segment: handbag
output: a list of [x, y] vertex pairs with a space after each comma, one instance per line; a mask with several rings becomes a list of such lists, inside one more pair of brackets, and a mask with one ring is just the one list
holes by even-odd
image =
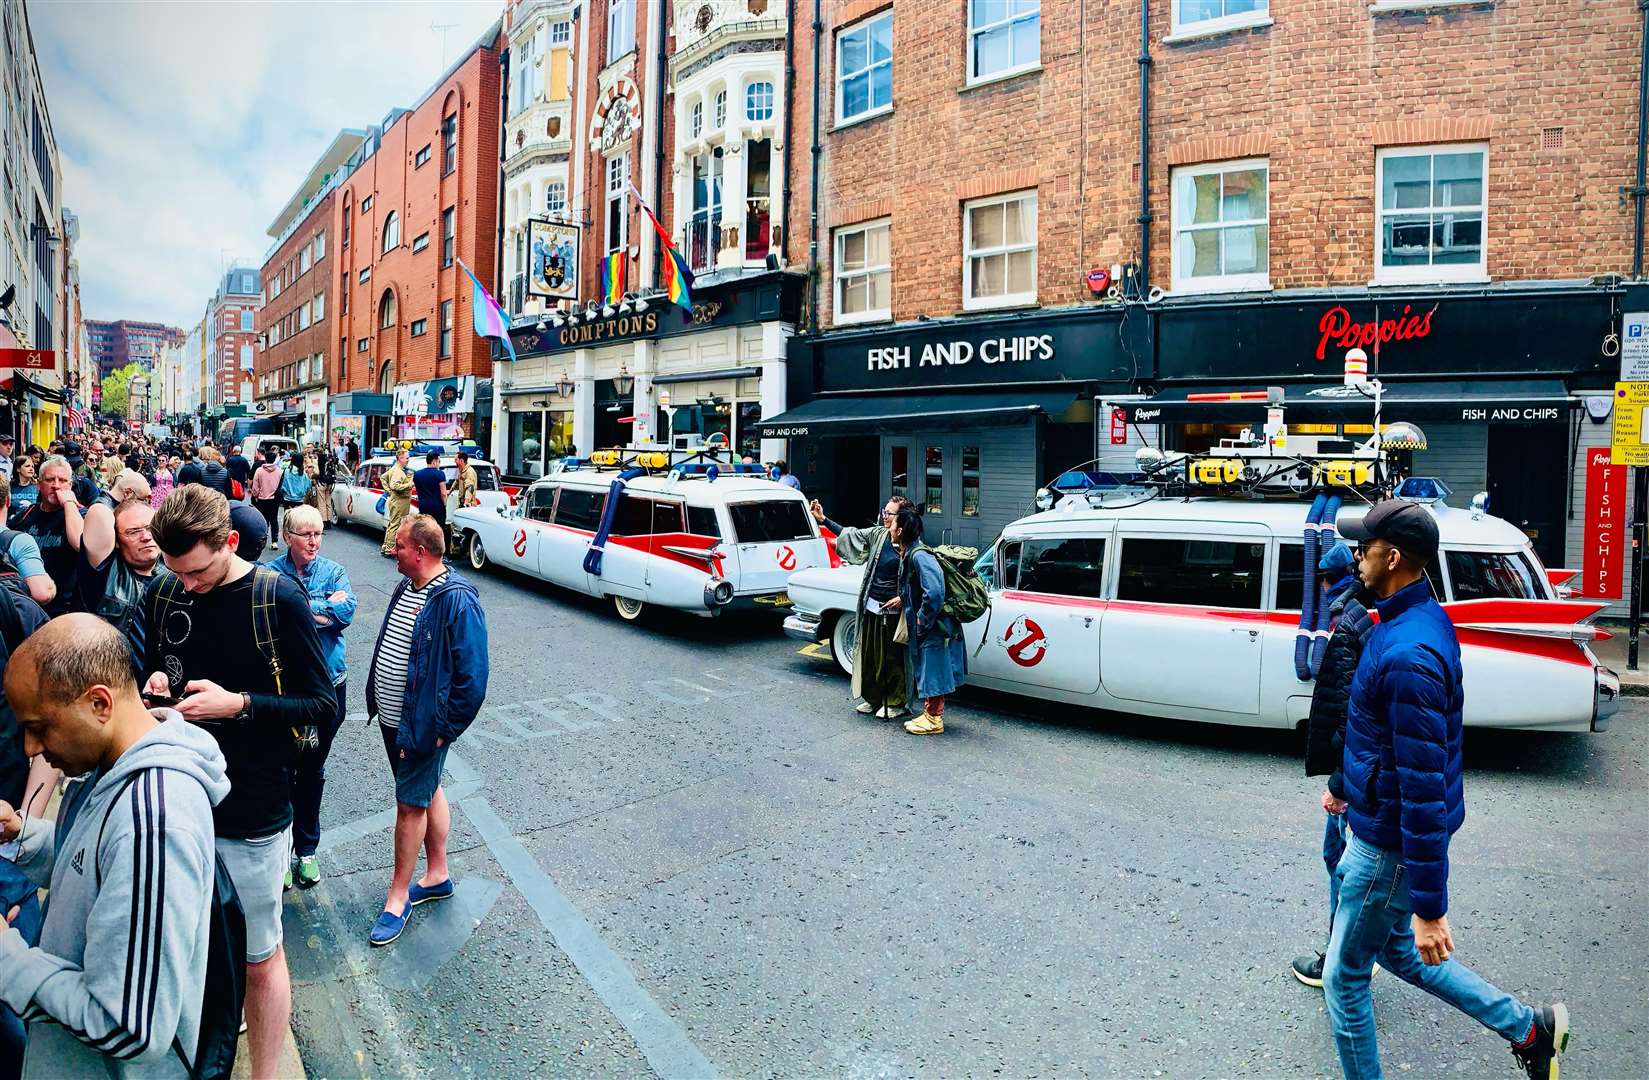
[[899, 616], [892, 638], [893, 642], [897, 644], [908, 644], [909, 638], [908, 626], [905, 612], [901, 610]]

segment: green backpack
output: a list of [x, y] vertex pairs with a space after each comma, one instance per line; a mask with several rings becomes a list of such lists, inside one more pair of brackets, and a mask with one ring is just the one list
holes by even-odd
[[979, 554], [976, 548], [956, 545], [940, 545], [931, 548], [944, 575], [945, 597], [942, 611], [965, 624], [983, 616], [989, 608], [988, 588], [974, 567]]

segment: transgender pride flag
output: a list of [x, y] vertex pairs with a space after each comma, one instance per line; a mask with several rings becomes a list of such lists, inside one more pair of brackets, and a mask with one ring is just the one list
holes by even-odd
[[457, 263], [472, 283], [472, 320], [476, 333], [480, 336], [500, 339], [512, 362], [516, 357], [509, 331], [509, 320], [500, 306], [485, 289], [473, 273], [461, 259]]

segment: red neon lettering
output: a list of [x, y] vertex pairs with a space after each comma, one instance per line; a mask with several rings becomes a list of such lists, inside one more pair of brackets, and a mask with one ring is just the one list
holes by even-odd
[[1319, 342], [1315, 354], [1317, 360], [1324, 360], [1331, 341], [1337, 348], [1365, 347], [1392, 341], [1428, 337], [1431, 326], [1431, 318], [1436, 310], [1435, 306], [1422, 316], [1410, 315], [1410, 305], [1405, 305], [1402, 315], [1392, 319], [1354, 322], [1347, 308], [1337, 305], [1325, 311], [1319, 321]]

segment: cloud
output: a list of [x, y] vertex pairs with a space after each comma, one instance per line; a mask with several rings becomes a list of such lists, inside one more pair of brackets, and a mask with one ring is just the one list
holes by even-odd
[[411, 107], [502, 13], [498, 2], [267, 3], [93, 3], [62, 0], [30, 6], [31, 26], [63, 169], [62, 200], [80, 218], [80, 238], [74, 253], [80, 267], [83, 310], [87, 318], [156, 320], [187, 328], [198, 321], [224, 270], [234, 260], [259, 267], [271, 242], [265, 231], [340, 128], [377, 124], [392, 107]]

